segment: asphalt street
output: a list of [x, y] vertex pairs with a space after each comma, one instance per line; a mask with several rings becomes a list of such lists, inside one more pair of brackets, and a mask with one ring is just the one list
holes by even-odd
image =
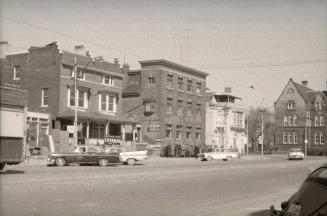
[[202, 162], [193, 158], [184, 158], [178, 159], [172, 158], [160, 159], [151, 158], [141, 164], [133, 166], [121, 165], [114, 165], [106, 167], [90, 166], [47, 167], [42, 165], [28, 166], [8, 166], [1, 176], [0, 212], [2, 216], [36, 215], [108, 215], [115, 216], [168, 215], [179, 216], [188, 215], [205, 216], [214, 215], [231, 216], [244, 215], [255, 216], [264, 215], [272, 204], [279, 207], [280, 202], [287, 200], [298, 188], [311, 170], [326, 161], [326, 157], [307, 158], [303, 161], [289, 161], [283, 156], [265, 156], [265, 159], [255, 158], [245, 158], [228, 162], [214, 161]]

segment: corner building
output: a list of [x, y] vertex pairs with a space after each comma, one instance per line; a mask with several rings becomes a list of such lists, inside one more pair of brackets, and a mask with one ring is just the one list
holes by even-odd
[[127, 74], [128, 78], [123, 93], [123, 107], [124, 113], [128, 113], [130, 117], [140, 120], [141, 140], [150, 144], [158, 144], [161, 148], [161, 154], [164, 156], [194, 156], [201, 145], [203, 145], [205, 140], [205, 104], [206, 100], [204, 96], [206, 85], [206, 81], [207, 73], [165, 60], [149, 60], [147, 61], [140, 61], [141, 70], [129, 70]]

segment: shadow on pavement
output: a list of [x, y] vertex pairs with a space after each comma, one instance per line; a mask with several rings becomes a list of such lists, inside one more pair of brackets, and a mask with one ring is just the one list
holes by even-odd
[[1, 173], [1, 175], [12, 174], [24, 174], [25, 172], [26, 171], [16, 170], [7, 170], [5, 171], [1, 171], [0, 175]]
[[270, 212], [270, 210], [259, 210], [259, 211], [251, 213], [251, 214], [248, 215], [250, 216], [269, 216]]

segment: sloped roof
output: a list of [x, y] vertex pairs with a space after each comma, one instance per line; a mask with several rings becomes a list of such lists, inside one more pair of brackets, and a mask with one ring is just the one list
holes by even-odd
[[315, 94], [316, 92], [314, 90], [300, 84], [293, 81], [292, 81], [300, 94], [303, 98], [306, 102], [307, 101], [311, 98], [312, 94]]
[[[63, 57], [62, 59], [63, 63], [70, 65], [74, 65], [74, 61], [75, 57], [77, 58], [77, 62], [78, 66], [83, 67], [89, 63], [90, 59], [88, 56], [79, 55], [74, 53], [66, 52], [68, 51], [63, 51], [62, 53]], [[122, 70], [120, 68], [118, 64], [111, 63], [106, 61], [101, 61], [103, 62], [98, 62], [90, 63], [88, 66], [89, 69], [93, 69], [100, 70], [104, 72], [106, 71], [116, 73], [120, 75], [122, 74]]]

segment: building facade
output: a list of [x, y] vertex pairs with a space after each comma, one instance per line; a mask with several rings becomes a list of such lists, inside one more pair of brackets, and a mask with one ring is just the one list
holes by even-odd
[[241, 98], [234, 96], [229, 93], [209, 93], [209, 100], [206, 104], [206, 125], [205, 129], [206, 133], [206, 145], [214, 145], [215, 147], [222, 148], [235, 149], [241, 154], [245, 153], [246, 138], [245, 129], [245, 114], [246, 108], [239, 102]]
[[276, 118], [275, 119], [276, 124], [275, 135], [275, 143], [280, 149], [287, 150], [293, 147], [299, 147], [305, 150], [309, 153], [315, 154], [314, 151], [318, 154], [323, 154], [327, 146], [326, 144], [327, 128], [326, 122], [327, 116], [327, 99], [326, 94], [322, 91], [315, 91], [307, 87], [307, 82], [303, 80], [302, 84], [296, 83], [291, 78], [274, 105]]
[[[103, 144], [105, 140], [115, 142], [126, 141], [127, 137], [132, 141], [136, 136], [135, 124], [134, 121], [125, 117], [122, 112], [122, 92], [123, 86], [124, 70], [117, 64], [104, 61], [96, 62], [91, 61], [90, 57], [86, 55], [81, 55], [61, 50], [55, 42], [48, 45], [39, 47], [31, 47], [27, 53], [8, 55], [2, 61], [1, 82], [7, 82], [19, 84], [23, 88], [28, 90], [28, 120], [29, 136], [28, 140], [30, 146], [40, 145], [44, 135], [53, 134], [64, 132], [68, 134], [70, 144], [74, 142], [72, 127], [74, 125], [75, 109], [77, 110], [78, 123], [79, 127], [78, 138], [78, 143], [84, 144]], [[77, 92], [75, 95], [75, 76], [77, 76]], [[76, 66], [76, 75], [75, 73], [74, 66]]]
[[128, 77], [123, 95], [123, 110], [131, 116], [140, 120], [140, 127], [142, 131], [142, 141], [152, 144], [157, 144], [165, 148], [163, 155], [170, 156], [175, 156], [182, 151], [182, 154], [194, 155], [194, 149], [204, 144], [205, 138], [205, 99], [204, 95], [206, 87], [206, 81], [207, 73], [190, 68], [165, 60], [140, 61], [141, 70], [129, 70]]

